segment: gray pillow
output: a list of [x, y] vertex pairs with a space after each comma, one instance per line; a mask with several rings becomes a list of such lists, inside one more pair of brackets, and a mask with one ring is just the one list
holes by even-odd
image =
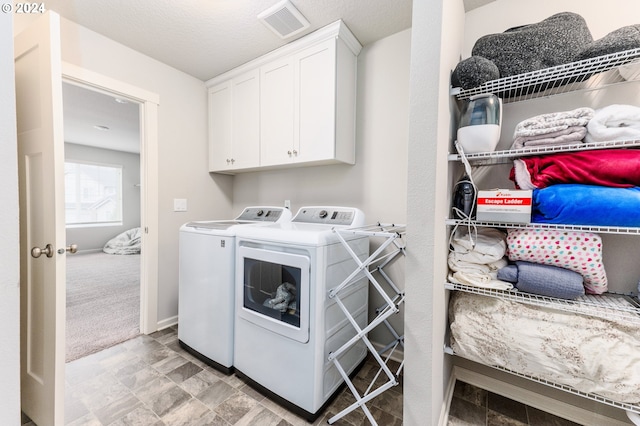
[[[577, 54], [592, 43], [593, 39], [584, 19], [580, 15], [570, 12], [563, 12], [554, 15], [537, 23], [511, 28], [502, 33], [486, 35], [477, 40], [472, 50], [472, 56], [460, 62], [453, 71], [452, 78], [452, 84], [456, 87], [470, 89], [490, 80], [529, 72], [568, 63], [574, 61]], [[487, 63], [493, 63], [499, 72], [499, 76], [495, 77], [495, 72]]]
[[628, 50], [640, 48], [640, 24], [620, 28], [608, 34], [602, 38], [586, 46], [576, 57], [574, 61], [582, 60], [605, 55]]

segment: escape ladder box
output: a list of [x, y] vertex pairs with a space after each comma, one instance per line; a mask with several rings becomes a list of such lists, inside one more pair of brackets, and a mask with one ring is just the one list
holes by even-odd
[[[402, 360], [394, 373], [388, 365], [396, 349], [400, 348], [404, 351], [404, 335], [400, 335], [388, 320], [390, 316], [399, 312], [405, 298], [404, 290], [399, 289], [385, 270], [397, 257], [405, 255], [405, 239], [401, 238], [406, 234], [406, 225], [379, 224], [356, 228], [333, 229], [341, 243], [357, 264], [357, 268], [340, 284], [330, 290], [328, 296], [334, 299], [356, 331], [355, 336], [329, 355], [328, 359], [335, 365], [357, 401], [329, 419], [327, 423], [331, 424], [360, 407], [372, 425], [378, 426], [365, 403], [400, 383], [398, 379], [404, 366], [404, 360]], [[359, 341], [363, 341], [379, 365], [379, 369], [368, 387], [361, 396], [358, 391], [340, 363], [340, 356]], [[376, 317], [363, 328], [359, 326], [352, 313], [340, 298], [348, 293], [347, 289], [365, 274], [369, 280], [370, 290], [374, 290], [382, 297], [383, 302], [376, 310]], [[346, 238], [353, 235], [366, 236], [381, 241], [380, 246], [362, 262], [347, 243]], [[393, 337], [387, 345], [378, 350], [372, 345], [367, 336], [370, 331], [383, 324]], [[377, 274], [381, 280], [375, 278]]]

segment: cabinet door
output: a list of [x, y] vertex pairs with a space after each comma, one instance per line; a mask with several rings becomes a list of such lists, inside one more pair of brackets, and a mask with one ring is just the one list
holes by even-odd
[[209, 121], [209, 171], [223, 171], [228, 170], [231, 166], [232, 153], [231, 142], [231, 82], [229, 81], [209, 89], [208, 93]]
[[277, 165], [290, 162], [294, 155], [294, 69], [294, 61], [288, 57], [282, 60], [271, 63], [261, 68], [260, 85], [260, 112], [261, 124], [260, 144], [261, 156], [260, 161], [262, 166]]
[[296, 93], [297, 104], [294, 110], [298, 115], [294, 121], [297, 125], [295, 130], [297, 161], [313, 161], [333, 159], [335, 153], [336, 69], [336, 41], [332, 39], [307, 49], [295, 55], [296, 73]]
[[259, 70], [256, 69], [233, 79], [232, 84], [231, 133], [232, 145], [232, 167], [238, 169], [256, 167], [260, 165], [260, 112], [259, 105], [260, 97]]

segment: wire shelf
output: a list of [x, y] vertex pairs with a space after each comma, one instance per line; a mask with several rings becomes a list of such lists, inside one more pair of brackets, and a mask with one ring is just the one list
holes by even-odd
[[597, 226], [583, 225], [559, 224], [535, 223], [517, 223], [497, 222], [475, 221], [471, 221], [459, 219], [446, 219], [446, 225], [457, 226], [466, 226], [489, 227], [501, 228], [538, 229], [568, 230], [598, 233], [632, 235], [640, 235], [640, 228], [634, 227]]
[[467, 99], [472, 96], [480, 94], [492, 93], [502, 98], [504, 103], [511, 103], [580, 90], [588, 90], [626, 81], [630, 81], [640, 78], [640, 70], [636, 70], [623, 78], [616, 69], [621, 66], [637, 60], [640, 56], [640, 48], [633, 49], [560, 65], [517, 75], [505, 77], [487, 82], [477, 87], [469, 89], [451, 88], [451, 94], [459, 100]]
[[[516, 158], [557, 153], [562, 152], [570, 152], [594, 150], [640, 147], [640, 140], [617, 140], [613, 141], [588, 143], [578, 143], [569, 145], [555, 146], [549, 146], [526, 148], [467, 154], [464, 155], [471, 164], [479, 165], [506, 164]], [[460, 161], [462, 157], [458, 154], [448, 154], [448, 161]]]
[[499, 290], [446, 282], [445, 289], [493, 297], [509, 301], [522, 303], [530, 305], [602, 318], [609, 320], [623, 321], [640, 326], [640, 305], [631, 296], [613, 293], [605, 293], [601, 295], [586, 295], [574, 300], [566, 300], [516, 291]]
[[[597, 394], [584, 392], [567, 385], [557, 383], [544, 379], [522, 373], [499, 366], [493, 365], [488, 365], [488, 366], [507, 373], [548, 386], [579, 396], [608, 405], [635, 413], [640, 413], [640, 405], [621, 402], [606, 398]], [[451, 347], [445, 346], [444, 351], [445, 353], [467, 359], [477, 362], [478, 361], [456, 354]]]

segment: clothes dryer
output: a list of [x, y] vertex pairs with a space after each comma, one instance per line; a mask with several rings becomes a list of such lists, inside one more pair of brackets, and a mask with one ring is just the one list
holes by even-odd
[[228, 374], [233, 371], [234, 288], [235, 266], [235, 235], [237, 229], [247, 226], [259, 226], [290, 221], [292, 215], [289, 209], [281, 207], [257, 206], [245, 208], [235, 220], [203, 221], [189, 222], [181, 226], [179, 238], [179, 305], [178, 336], [180, 346], [213, 367]]
[[[364, 214], [356, 208], [311, 206], [301, 208], [290, 222], [259, 227], [238, 229], [236, 243], [237, 250], [236, 275], [236, 317], [234, 339], [234, 364], [237, 374], [247, 380], [249, 384], [273, 397], [284, 406], [313, 422], [337, 393], [344, 381], [329, 356], [357, 333], [334, 299], [328, 297], [329, 290], [341, 284], [356, 268], [354, 259], [337, 238], [333, 228], [363, 226]], [[368, 305], [368, 279], [362, 274], [355, 278], [341, 299], [349, 308], [361, 328], [367, 325]], [[367, 347], [360, 341], [341, 355], [341, 364], [348, 374], [355, 372], [367, 354]], [[355, 236], [347, 240], [350, 247], [362, 261], [369, 255], [369, 237]]]

